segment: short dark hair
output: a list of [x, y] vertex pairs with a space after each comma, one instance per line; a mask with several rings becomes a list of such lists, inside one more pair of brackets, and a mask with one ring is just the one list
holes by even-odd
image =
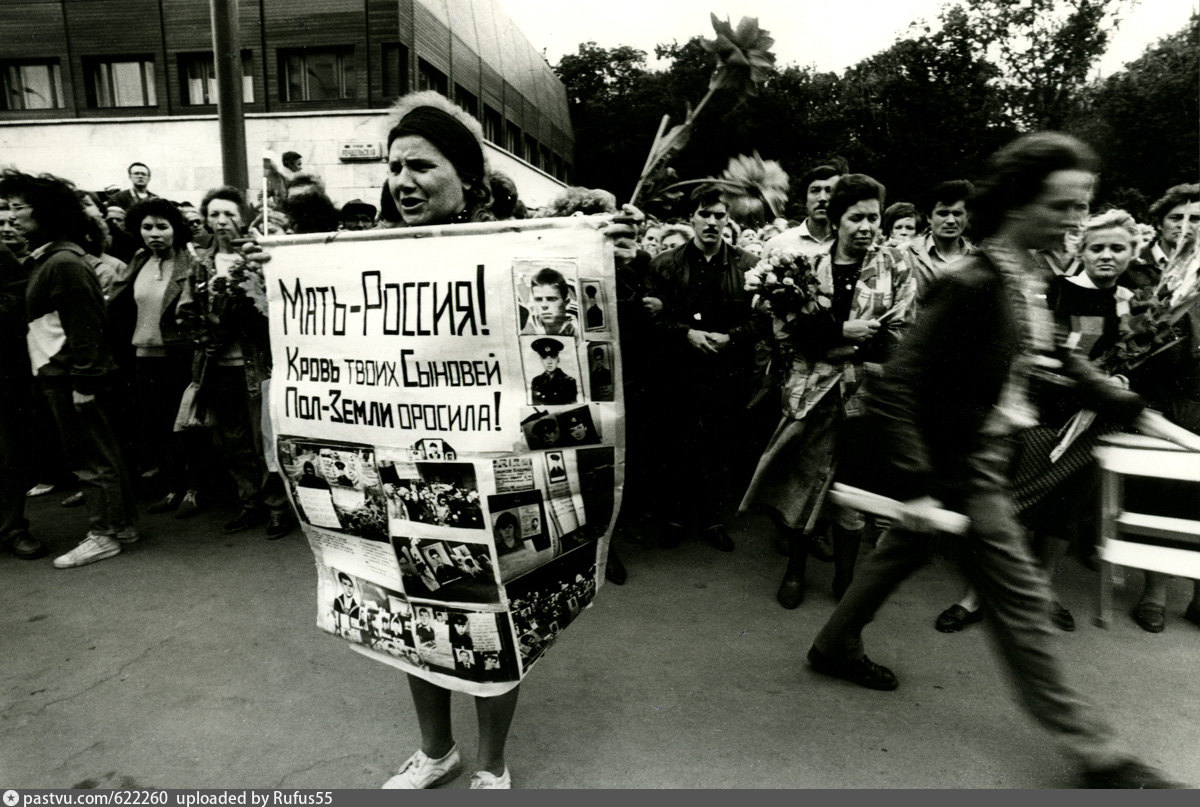
[[281, 161], [286, 166], [287, 163], [298, 159], [302, 159], [302, 155], [300, 153], [293, 151], [285, 151], [282, 156]]
[[1161, 227], [1166, 215], [1177, 206], [1200, 201], [1200, 184], [1193, 183], [1176, 185], [1168, 189], [1162, 197], [1154, 202], [1149, 211], [1153, 224], [1157, 227]]
[[862, 174], [843, 174], [837, 183], [831, 195], [827, 209], [827, 214], [830, 222], [836, 229], [842, 217], [850, 207], [861, 201], [876, 199], [882, 207], [885, 196], [885, 187], [872, 177]]
[[251, 220], [245, 196], [238, 188], [231, 186], [219, 186], [208, 191], [202, 199], [200, 210], [203, 219], [207, 222], [209, 203], [215, 200], [231, 201], [237, 204], [245, 226]]
[[530, 287], [538, 286], [551, 285], [555, 286], [559, 291], [561, 296], [565, 302], [569, 297], [569, 285], [564, 275], [560, 272], [552, 268], [546, 267], [537, 272], [530, 280]]
[[161, 197], [152, 197], [132, 205], [126, 216], [126, 230], [137, 239], [143, 219], [152, 216], [159, 217], [166, 220], [173, 229], [173, 246], [176, 250], [185, 248], [192, 235], [191, 230], [179, 208], [173, 203]]
[[43, 243], [59, 240], [70, 241], [85, 249], [94, 237], [93, 221], [87, 214], [72, 182], [47, 173], [36, 175], [25, 174], [14, 169], [5, 169], [0, 176], [0, 197], [20, 197], [31, 209], [31, 213], [38, 226], [37, 241], [29, 243], [31, 250]]
[[976, 185], [974, 195], [967, 201], [974, 233], [981, 239], [995, 234], [1001, 227], [1007, 214], [1032, 202], [1043, 192], [1046, 178], [1057, 171], [1080, 170], [1095, 174], [1099, 168], [1099, 159], [1091, 147], [1073, 136], [1053, 131], [1041, 131], [1021, 136], [999, 149], [988, 159], [988, 175]]
[[801, 194], [807, 195], [808, 189], [812, 182], [827, 179], [834, 177], [840, 176], [846, 171], [834, 165], [826, 163], [811, 168], [801, 177], [800, 188]]
[[914, 204], [907, 202], [896, 202], [886, 208], [882, 218], [882, 234], [886, 237], [890, 237], [893, 227], [897, 221], [906, 218], [914, 218], [918, 233], [922, 228], [923, 218], [920, 212]]
[[967, 180], [948, 180], [935, 185], [926, 195], [926, 201], [925, 210], [926, 214], [931, 216], [934, 208], [940, 203], [949, 207], [960, 201], [964, 202], [969, 199], [974, 189], [973, 184]]
[[152, 173], [150, 168], [146, 163], [140, 162], [135, 161], [127, 167], [127, 174], [131, 172], [134, 167], [140, 166], [146, 169], [147, 173]]
[[345, 580], [344, 581], [353, 585], [353, 580], [346, 572], [340, 571], [336, 574], [339, 581]]
[[711, 206], [725, 201], [723, 192], [720, 187], [712, 183], [704, 183], [696, 187], [690, 194], [691, 208], [693, 213], [702, 208]]

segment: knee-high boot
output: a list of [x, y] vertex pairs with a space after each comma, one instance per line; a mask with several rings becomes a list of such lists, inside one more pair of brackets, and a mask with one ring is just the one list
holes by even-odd
[[788, 562], [786, 571], [777, 593], [777, 600], [786, 609], [795, 609], [804, 599], [804, 580], [808, 554], [808, 537], [800, 530], [787, 530], [789, 550]]
[[849, 530], [835, 524], [833, 528], [833, 546], [835, 571], [832, 586], [833, 594], [836, 601], [840, 601], [852, 580], [862, 538], [862, 530]]

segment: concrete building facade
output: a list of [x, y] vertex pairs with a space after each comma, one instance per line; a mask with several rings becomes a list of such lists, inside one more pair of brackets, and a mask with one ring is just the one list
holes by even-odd
[[[320, 175], [336, 203], [357, 197], [376, 203], [385, 174], [383, 150], [388, 106], [400, 95], [416, 89], [436, 89], [476, 116], [483, 123], [491, 165], [513, 177], [528, 204], [544, 204], [570, 177], [574, 143], [563, 85], [495, 0], [243, 0], [238, 4], [248, 160], [253, 178], [263, 149], [300, 152], [306, 169]], [[0, 11], [0, 131], [0, 162], [29, 171], [52, 171], [93, 189], [126, 184], [125, 167], [137, 159], [153, 168], [152, 190], [171, 199], [195, 201], [221, 178], [209, 4], [200, 0], [5, 0]]]

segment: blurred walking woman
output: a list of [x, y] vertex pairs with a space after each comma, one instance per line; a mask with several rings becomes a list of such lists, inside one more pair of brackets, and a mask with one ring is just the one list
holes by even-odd
[[135, 350], [135, 376], [142, 427], [150, 466], [160, 468], [166, 485], [166, 496], [146, 509], [153, 514], [175, 510], [177, 518], [185, 518], [197, 512], [196, 492], [200, 479], [196, 471], [204, 452], [201, 440], [194, 432], [174, 432], [174, 424], [183, 392], [190, 382], [194, 348], [185, 329], [178, 324], [176, 308], [195, 262], [187, 246], [191, 238], [191, 228], [173, 203], [158, 196], [136, 203], [127, 214], [126, 226], [143, 245], [130, 261], [127, 285], [117, 290], [109, 310], [113, 320], [132, 328], [130, 339]]

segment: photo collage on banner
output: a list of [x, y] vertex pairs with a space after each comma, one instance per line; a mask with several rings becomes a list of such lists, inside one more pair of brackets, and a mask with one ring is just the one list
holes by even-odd
[[439, 684], [479, 695], [499, 694], [519, 682], [531, 665], [595, 596], [623, 481], [623, 413], [611, 250], [591, 225], [529, 223], [503, 232], [412, 238], [401, 232], [329, 242], [293, 236], [272, 247], [271, 328], [275, 363], [271, 407], [280, 470], [318, 561], [318, 624], [373, 656]]

